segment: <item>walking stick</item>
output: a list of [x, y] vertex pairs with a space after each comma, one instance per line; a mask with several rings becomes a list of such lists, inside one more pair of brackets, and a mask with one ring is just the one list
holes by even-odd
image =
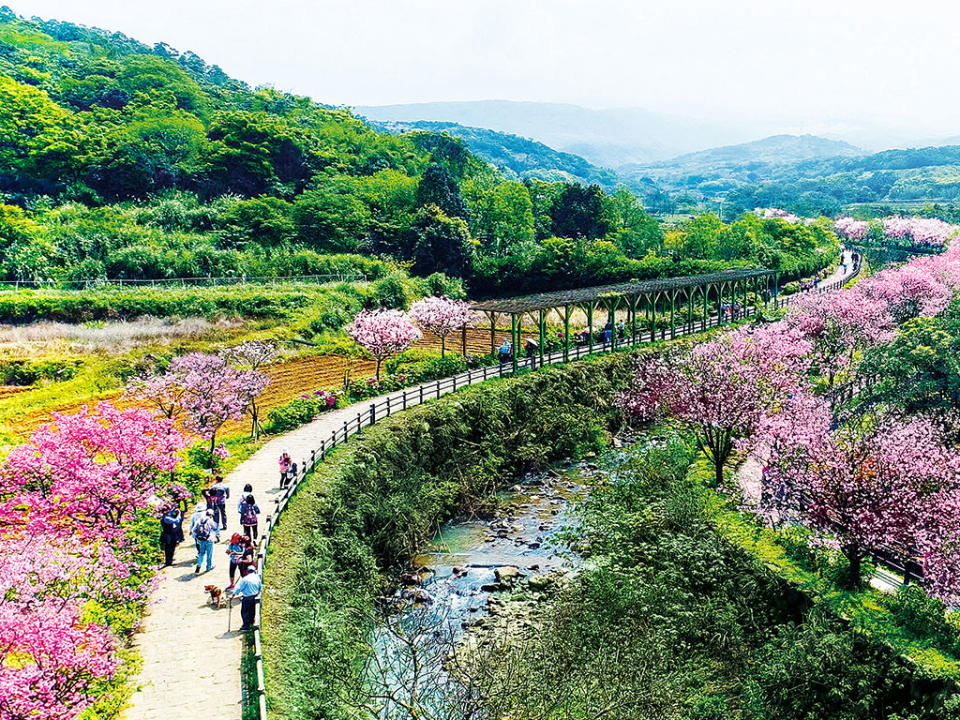
[[233, 597], [231, 594], [228, 598], [228, 628], [227, 633], [231, 632], [232, 607], [232, 603]]

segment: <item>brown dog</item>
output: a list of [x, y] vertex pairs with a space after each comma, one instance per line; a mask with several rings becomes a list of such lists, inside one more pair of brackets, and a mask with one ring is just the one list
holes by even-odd
[[209, 603], [216, 608], [222, 608], [225, 604], [222, 591], [220, 588], [212, 585], [205, 585], [204, 590], [209, 594], [210, 598]]

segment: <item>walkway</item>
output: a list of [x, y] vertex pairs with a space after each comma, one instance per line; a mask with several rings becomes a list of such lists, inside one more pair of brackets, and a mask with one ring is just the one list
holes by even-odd
[[[223, 589], [228, 583], [226, 549], [227, 536], [238, 528], [236, 503], [244, 485], [249, 483], [262, 510], [261, 527], [278, 499], [278, 458], [285, 449], [303, 469], [314, 450], [349, 423], [356, 424], [360, 413], [366, 413], [372, 403], [382, 416], [384, 405], [397, 411], [472, 384], [477, 384], [504, 372], [504, 367], [491, 367], [392, 393], [323, 415], [319, 419], [270, 441], [225, 477], [232, 493], [228, 506], [230, 526], [214, 550], [214, 570], [194, 576], [195, 548], [189, 540], [178, 548], [174, 565], [158, 572], [158, 585], [148, 605], [141, 630], [134, 638], [134, 645], [141, 655], [143, 668], [134, 681], [135, 691], [123, 717], [127, 720], [169, 720], [173, 718], [214, 717], [220, 720], [241, 720], [242, 706], [241, 675], [242, 636], [235, 630], [240, 625], [239, 610], [213, 609], [203, 586], [211, 584]], [[569, 349], [570, 361], [588, 355], [586, 346]], [[545, 364], [562, 363], [564, 354], [559, 351], [545, 356]], [[636, 344], [648, 343], [653, 339], [647, 331], [636, 337]], [[843, 278], [837, 273], [822, 285]], [[686, 335], [686, 328], [677, 328], [676, 336]], [[709, 320], [708, 327], [717, 326], [716, 317]], [[699, 323], [694, 323], [693, 332], [699, 332]], [[228, 633], [228, 615], [232, 622]]]

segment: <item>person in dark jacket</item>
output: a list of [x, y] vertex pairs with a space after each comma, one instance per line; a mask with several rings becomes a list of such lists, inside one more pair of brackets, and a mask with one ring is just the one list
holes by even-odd
[[184, 535], [182, 526], [183, 520], [183, 515], [177, 507], [173, 507], [163, 514], [161, 521], [161, 526], [160, 543], [164, 552], [164, 567], [172, 565], [176, 546], [184, 540]]

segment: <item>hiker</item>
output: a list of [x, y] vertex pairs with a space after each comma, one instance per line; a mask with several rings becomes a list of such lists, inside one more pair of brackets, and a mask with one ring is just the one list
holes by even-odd
[[613, 334], [613, 322], [608, 321], [605, 326], [603, 332], [604, 345], [610, 344], [612, 342]]
[[242, 624], [239, 631], [244, 632], [251, 630], [255, 620], [257, 599], [262, 589], [262, 582], [256, 570], [252, 570], [241, 578], [234, 589], [233, 598], [242, 597], [241, 612]]
[[242, 549], [240, 557], [237, 564], [240, 577], [242, 578], [256, 566], [255, 557], [255, 549], [252, 540], [245, 536], [241, 536], [240, 541]]
[[291, 460], [287, 467], [286, 473], [281, 480], [280, 488], [282, 489], [291, 484], [296, 477], [298, 470], [298, 464], [294, 461]]
[[240, 516], [241, 522], [245, 535], [252, 539], [256, 539], [258, 531], [258, 517], [261, 511], [256, 504], [253, 494], [248, 494], [241, 505]]
[[237, 510], [238, 514], [242, 512], [242, 510], [246, 497], [253, 492], [252, 484], [248, 483], [244, 485], [243, 492], [238, 502]]
[[498, 356], [501, 364], [505, 364], [511, 361], [512, 347], [509, 340], [505, 340], [498, 350]]
[[226, 501], [230, 496], [229, 487], [226, 485], [222, 476], [217, 475], [215, 479], [215, 483], [209, 490], [209, 494], [212, 504], [211, 508], [214, 512], [214, 519], [221, 524], [223, 531], [227, 529]]
[[203, 560], [206, 558], [206, 571], [213, 570], [213, 552], [214, 538], [218, 530], [218, 525], [214, 518], [213, 510], [206, 510], [204, 518], [193, 528], [192, 532], [197, 548], [197, 559], [196, 563], [195, 574], [199, 574]]
[[536, 370], [536, 356], [538, 345], [532, 338], [527, 338], [525, 345], [526, 356], [529, 360], [529, 363], [532, 370]]
[[204, 521], [207, 509], [205, 501], [200, 503], [198, 503], [190, 519], [190, 535], [193, 536], [194, 531], [200, 522]]
[[[233, 588], [234, 584], [235, 575], [244, 552], [243, 536], [239, 533], [234, 533], [227, 547], [226, 552], [229, 557], [229, 584], [228, 589]], [[241, 577], [245, 574], [241, 570]]]
[[624, 340], [626, 336], [625, 333], [625, 323], [621, 320], [617, 326], [617, 338], [620, 340]]
[[164, 567], [173, 565], [173, 559], [176, 546], [184, 540], [184, 536], [182, 526], [183, 516], [179, 509], [175, 506], [167, 510], [161, 518], [161, 528], [160, 543], [164, 551]]
[[292, 462], [289, 452], [285, 449], [282, 453], [279, 459], [280, 481], [280, 488], [284, 487], [285, 482], [287, 478], [288, 471]]

